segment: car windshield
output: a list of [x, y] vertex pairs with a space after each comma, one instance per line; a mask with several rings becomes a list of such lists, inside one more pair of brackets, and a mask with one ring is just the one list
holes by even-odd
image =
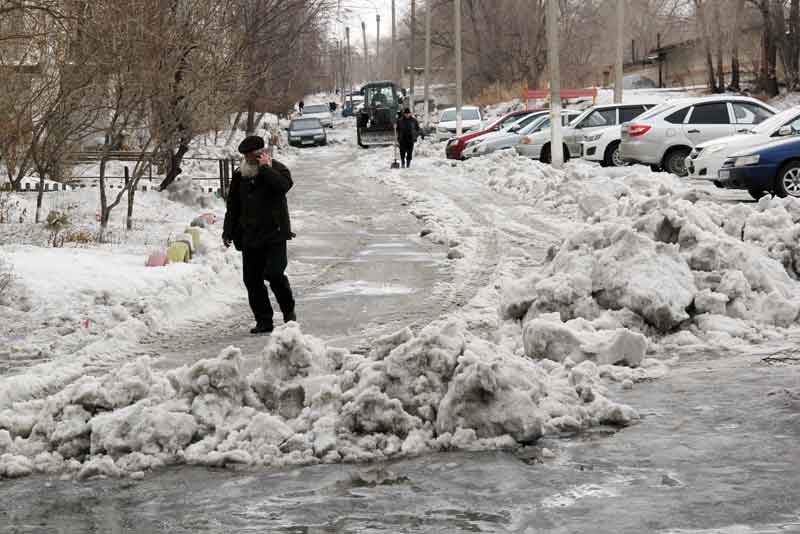
[[517, 114], [515, 115], [509, 115], [506, 117], [502, 117], [492, 123], [488, 128], [489, 129], [498, 127], [502, 129], [507, 129], [524, 118], [531, 114]]
[[[462, 108], [462, 120], [480, 120], [480, 115], [478, 109], [472, 108]], [[440, 122], [447, 122], [456, 121], [456, 109], [450, 109], [442, 112], [440, 118]]]
[[305, 106], [303, 112], [306, 113], [322, 113], [329, 112], [330, 110], [328, 105], [308, 105], [310, 106]]
[[755, 126], [749, 131], [752, 133], [770, 135], [775, 130], [797, 119], [800, 113], [797, 108], [792, 108], [780, 112], [767, 119]]
[[538, 113], [531, 114], [524, 116], [513, 123], [511, 123], [504, 125], [503, 130], [508, 131], [512, 128], [516, 127], [521, 130], [544, 115], [543, 113], [536, 112]]
[[299, 131], [306, 130], [321, 129], [322, 126], [319, 119], [298, 119], [291, 122], [290, 126], [290, 130], [294, 130]]
[[549, 127], [550, 122], [548, 114], [544, 114], [533, 121], [517, 133], [524, 134], [522, 135], [535, 132], [542, 128], [546, 128]]

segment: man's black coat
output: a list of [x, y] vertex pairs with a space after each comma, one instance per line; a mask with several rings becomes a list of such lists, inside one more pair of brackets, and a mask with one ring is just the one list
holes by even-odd
[[243, 177], [238, 169], [233, 174], [227, 199], [227, 208], [224, 222], [223, 239], [233, 241], [237, 250], [244, 248], [259, 248], [269, 244], [292, 239], [294, 235], [291, 230], [286, 194], [294, 185], [288, 168], [276, 160], [272, 160], [272, 166], [260, 166], [258, 174], [253, 177]]
[[413, 145], [416, 141], [420, 133], [420, 126], [418, 120], [412, 116], [407, 118], [403, 116], [397, 121], [397, 135], [398, 143], [404, 146]]

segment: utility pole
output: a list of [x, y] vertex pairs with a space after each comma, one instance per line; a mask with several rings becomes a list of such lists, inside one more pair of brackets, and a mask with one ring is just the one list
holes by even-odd
[[657, 60], [658, 62], [658, 87], [661, 88], [663, 87], [662, 78], [662, 63], [663, 63], [662, 59], [661, 44], [660, 33], [657, 33], [657, 52], [658, 56]]
[[563, 154], [561, 120], [560, 70], [559, 58], [558, 15], [558, 0], [548, 0], [548, 8], [546, 17], [547, 31], [548, 63], [550, 74], [550, 90], [551, 164], [554, 168], [560, 169], [563, 165]]
[[424, 90], [424, 125], [426, 130], [430, 127], [429, 93], [431, 61], [431, 0], [426, 0], [425, 30], [426, 34], [425, 41]]
[[372, 79], [372, 76], [370, 72], [370, 67], [367, 49], [367, 43], [365, 26], [365, 22], [363, 21], [361, 22], [362, 28], [363, 48], [364, 58], [365, 76], [370, 79]]
[[347, 57], [347, 87], [350, 94], [350, 106], [352, 111], [353, 106], [352, 83], [352, 63], [351, 59], [350, 36], [350, 32], [349, 27], [346, 27], [346, 35]]
[[456, 72], [456, 136], [461, 136], [463, 124], [462, 101], [462, 67], [461, 11], [461, 0], [455, 0], [455, 11], [454, 15], [455, 19], [454, 29], [455, 37], [455, 50]]
[[614, 98], [614, 103], [621, 104], [623, 97], [623, 66], [624, 44], [624, 12], [625, 0], [617, 0], [617, 39], [615, 71]]
[[392, 17], [391, 15], [392, 31], [392, 43], [391, 47], [392, 63], [392, 71], [391, 78], [395, 83], [399, 83], [399, 78], [397, 70], [398, 67], [397, 62], [397, 54], [396, 31], [396, 23], [395, 0], [392, 0], [391, 3]]
[[[380, 55], [380, 14], [376, 14], [376, 59], [375, 63], [377, 72], [381, 70]], [[377, 76], [382, 77], [383, 76]]]
[[415, 49], [416, 25], [415, 10], [416, 0], [411, 0], [411, 32], [410, 55], [410, 74], [409, 78], [410, 82], [409, 101], [410, 105], [408, 106], [412, 112], [413, 115], [414, 111], [415, 97]]

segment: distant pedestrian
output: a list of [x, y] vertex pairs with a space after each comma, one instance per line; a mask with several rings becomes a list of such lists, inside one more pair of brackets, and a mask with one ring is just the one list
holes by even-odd
[[272, 159], [265, 149], [264, 139], [258, 136], [247, 136], [237, 148], [244, 156], [239, 169], [234, 170], [229, 190], [222, 238], [226, 248], [232, 243], [242, 252], [243, 264], [243, 280], [247, 290], [249, 303], [257, 324], [250, 332], [254, 334], [268, 333], [273, 331], [273, 312], [264, 280], [268, 281], [283, 314], [284, 322], [296, 321], [295, 303], [288, 279], [284, 273], [287, 266], [287, 240], [294, 238], [291, 228], [286, 195], [293, 185], [290, 170], [278, 161]]
[[302, 99], [298, 104], [299, 113], [302, 115], [304, 108], [304, 102]]
[[419, 123], [416, 118], [412, 116], [410, 108], [405, 108], [397, 122], [397, 139], [399, 147], [402, 168], [410, 167], [413, 154], [413, 148], [415, 143], [421, 132]]

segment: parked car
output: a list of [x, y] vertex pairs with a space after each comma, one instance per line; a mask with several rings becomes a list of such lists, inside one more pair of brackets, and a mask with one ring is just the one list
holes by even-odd
[[698, 144], [691, 152], [686, 163], [689, 178], [696, 179], [717, 180], [719, 170], [729, 155], [747, 148], [767, 143], [781, 137], [791, 136], [800, 134], [800, 107], [795, 107], [776, 114], [753, 127], [746, 133], [729, 136]]
[[721, 95], [715, 96], [674, 100], [652, 109], [629, 123], [623, 124], [620, 155], [624, 161], [651, 165], [654, 170], [663, 169], [679, 176], [687, 176], [686, 159], [694, 146], [707, 141], [740, 133], [747, 133], [753, 126], [762, 122], [776, 113], [774, 108], [758, 100], [747, 97]]
[[342, 109], [342, 116], [345, 117], [353, 116], [358, 113], [363, 106], [364, 98], [360, 95], [353, 95], [352, 100], [352, 107], [351, 104], [351, 100], [349, 96], [345, 98], [345, 103]]
[[[439, 141], [447, 140], [456, 135], [456, 108], [447, 108], [441, 112], [437, 122], [435, 139]], [[479, 107], [474, 106], [462, 106], [462, 133], [473, 131], [479, 131], [483, 129], [483, 121]]]
[[323, 146], [327, 144], [327, 138], [324, 126], [318, 118], [310, 118], [304, 117], [292, 120], [288, 128], [288, 136], [289, 144], [293, 146], [314, 146], [319, 145]]
[[[624, 164], [620, 156], [621, 129], [618, 125], [634, 119], [649, 109], [653, 108], [657, 104], [639, 104], [635, 105], [624, 105], [617, 108], [617, 120], [614, 126], [596, 129], [590, 132], [587, 128], [583, 130], [584, 134], [576, 134], [576, 140], [581, 139], [580, 155], [586, 160], [599, 162], [601, 166], [607, 167], [612, 166], [620, 166]], [[591, 119], [593, 115], [589, 115], [586, 120]]]
[[451, 138], [446, 145], [445, 151], [447, 159], [462, 159], [462, 152], [466, 143], [474, 138], [490, 132], [497, 131], [503, 127], [507, 126], [528, 115], [542, 110], [544, 108], [537, 108], [533, 109], [514, 111], [506, 114], [497, 119], [484, 129], [462, 134], [461, 136]]
[[528, 125], [540, 119], [549, 112], [545, 110], [528, 114], [519, 118], [515, 121], [506, 124], [498, 130], [486, 133], [478, 136], [466, 142], [462, 154], [464, 158], [468, 158], [487, 154], [499, 150], [511, 148], [518, 143], [521, 136]]
[[[562, 130], [564, 157], [566, 161], [572, 157], [579, 157], [581, 150], [581, 141], [584, 135], [613, 125], [618, 124], [618, 109], [621, 105], [610, 104], [612, 105], [593, 106], [579, 113], [577, 117]], [[527, 137], [521, 144], [516, 147], [518, 153], [523, 156], [539, 160], [545, 163], [550, 163], [550, 147], [551, 131], [547, 129]]]
[[[537, 113], [535, 117], [531, 120], [526, 120], [524, 125], [519, 124], [523, 121], [519, 121], [507, 130], [487, 135], [477, 140], [473, 140], [476, 144], [465, 149], [465, 156], [471, 157], [487, 154], [497, 150], [510, 149], [514, 148], [530, 136], [542, 131], [550, 128], [550, 122], [549, 111], [543, 111]], [[562, 113], [562, 124], [567, 124], [577, 116], [579, 112], [571, 110], [564, 110]], [[472, 152], [467, 156], [467, 151]]]
[[718, 178], [714, 183], [719, 187], [747, 190], [753, 198], [759, 199], [766, 191], [781, 197], [790, 196], [800, 198], [800, 137], [786, 138], [753, 147], [735, 153], [726, 159], [722, 167], [718, 172]]
[[314, 118], [319, 119], [323, 126], [333, 128], [333, 115], [328, 104], [314, 104], [312, 105], [306, 105], [303, 109], [301, 116], [304, 118]]

